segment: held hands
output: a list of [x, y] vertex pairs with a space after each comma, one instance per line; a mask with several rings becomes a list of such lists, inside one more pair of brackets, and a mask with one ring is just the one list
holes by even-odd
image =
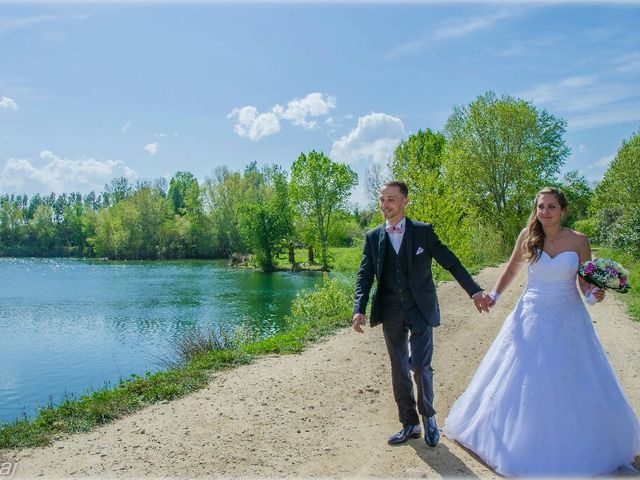
[[354, 330], [359, 333], [364, 333], [364, 332], [361, 326], [366, 325], [366, 320], [365, 315], [361, 313], [358, 313], [353, 316], [352, 322]]
[[488, 294], [484, 291], [480, 291], [473, 295], [472, 298], [474, 302], [476, 308], [480, 313], [484, 311], [488, 313], [491, 307], [495, 304], [495, 300]]

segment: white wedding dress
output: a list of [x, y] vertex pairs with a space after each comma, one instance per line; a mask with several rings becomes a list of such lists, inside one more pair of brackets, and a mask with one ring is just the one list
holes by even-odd
[[544, 252], [538, 261], [528, 266], [528, 283], [513, 312], [509, 315], [466, 390], [453, 406], [444, 424], [444, 434], [471, 450], [496, 471], [507, 476], [589, 476], [606, 475], [631, 462], [640, 451], [640, 428], [638, 420], [626, 398], [597, 336], [576, 285], [576, 276], [579, 260], [576, 252], [565, 251], [552, 258]]

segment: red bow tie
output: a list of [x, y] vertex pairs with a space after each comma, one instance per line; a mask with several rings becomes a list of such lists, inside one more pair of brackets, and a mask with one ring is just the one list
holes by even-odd
[[405, 231], [405, 227], [403, 227], [396, 225], [398, 226], [390, 226], [385, 228], [386, 232], [389, 233], [402, 233]]

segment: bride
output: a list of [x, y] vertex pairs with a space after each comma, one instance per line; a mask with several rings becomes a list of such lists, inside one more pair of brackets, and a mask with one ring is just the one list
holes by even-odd
[[[537, 194], [527, 227], [520, 233], [511, 257], [492, 294], [495, 300], [510, 284], [524, 263], [528, 263], [528, 283], [513, 312], [509, 315], [466, 390], [453, 406], [445, 422], [444, 433], [475, 453], [497, 472], [509, 476], [590, 476], [610, 474], [629, 464], [640, 451], [640, 427], [637, 418], [625, 396], [594, 330], [591, 319], [576, 288], [576, 275], [579, 264], [591, 258], [588, 239], [583, 234], [561, 226], [567, 205], [565, 195], [557, 189], [545, 188]], [[602, 300], [605, 292], [579, 279], [579, 288], [588, 299]]]

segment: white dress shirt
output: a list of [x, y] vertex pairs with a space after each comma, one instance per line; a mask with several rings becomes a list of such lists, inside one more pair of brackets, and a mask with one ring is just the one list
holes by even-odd
[[[392, 245], [397, 254], [398, 254], [403, 240], [404, 232], [401, 233], [397, 232], [390, 232], [392, 233], [387, 232]], [[406, 227], [406, 219], [404, 216], [398, 223], [395, 227], [399, 227], [404, 228]], [[392, 226], [387, 219], [385, 225], [385, 229]]]

